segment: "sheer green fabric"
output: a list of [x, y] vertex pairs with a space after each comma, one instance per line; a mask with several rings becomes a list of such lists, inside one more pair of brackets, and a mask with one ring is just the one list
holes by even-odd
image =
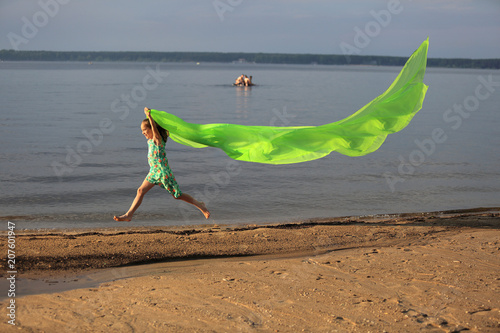
[[285, 164], [302, 162], [321, 158], [334, 151], [349, 156], [359, 156], [368, 154], [378, 149], [389, 134], [402, 130], [421, 108], [427, 88], [423, 81], [427, 60], [428, 38], [412, 55], [390, 87], [382, 94], [347, 118], [333, 123], [317, 126], [283, 127], [257, 126], [248, 126], [233, 124], [195, 124], [186, 122], [174, 115], [158, 110], [151, 110], [152, 117], [161, 126], [169, 130], [171, 139], [179, 143], [196, 148], [211, 147], [221, 148], [230, 158], [243, 161], [274, 164]]

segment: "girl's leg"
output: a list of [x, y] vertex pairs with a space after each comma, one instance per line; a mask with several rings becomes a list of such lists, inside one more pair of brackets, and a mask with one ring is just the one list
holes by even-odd
[[131, 206], [128, 211], [124, 215], [120, 216], [114, 216], [114, 220], [119, 221], [131, 221], [133, 215], [138, 208], [142, 202], [144, 196], [149, 190], [155, 186], [155, 185], [151, 183], [146, 180], [144, 180], [141, 186], [137, 189], [137, 194]]
[[199, 209], [204, 215], [207, 220], [210, 216], [210, 213], [207, 208], [204, 202], [200, 202], [196, 200], [188, 194], [183, 193], [177, 198], [173, 198], [184, 201], [193, 205]]

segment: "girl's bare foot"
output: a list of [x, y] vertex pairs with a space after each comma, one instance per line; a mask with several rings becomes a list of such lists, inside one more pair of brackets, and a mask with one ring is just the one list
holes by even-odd
[[129, 222], [131, 221], [131, 217], [130, 217], [126, 214], [119, 216], [115, 216], [112, 218], [116, 221], [124, 221]]
[[200, 209], [204, 215], [207, 220], [209, 218], [211, 214], [208, 210], [204, 202], [200, 202], [201, 209]]

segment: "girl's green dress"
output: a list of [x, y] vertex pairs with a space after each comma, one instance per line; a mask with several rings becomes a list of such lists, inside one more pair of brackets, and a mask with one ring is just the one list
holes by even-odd
[[147, 181], [153, 184], [158, 185], [166, 190], [176, 198], [178, 198], [182, 193], [180, 190], [172, 171], [168, 164], [165, 149], [165, 142], [162, 141], [161, 145], [156, 145], [151, 138], [148, 142], [148, 161], [150, 166], [150, 170], [146, 178]]

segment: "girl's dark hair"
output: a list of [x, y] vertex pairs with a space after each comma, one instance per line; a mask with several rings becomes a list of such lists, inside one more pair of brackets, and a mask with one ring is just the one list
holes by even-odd
[[[160, 135], [166, 144], [169, 134], [168, 130], [165, 129], [159, 125], [155, 122], [156, 127]], [[142, 121], [142, 122], [145, 126], [151, 129], [152, 129], [150, 121], [147, 118]]]

